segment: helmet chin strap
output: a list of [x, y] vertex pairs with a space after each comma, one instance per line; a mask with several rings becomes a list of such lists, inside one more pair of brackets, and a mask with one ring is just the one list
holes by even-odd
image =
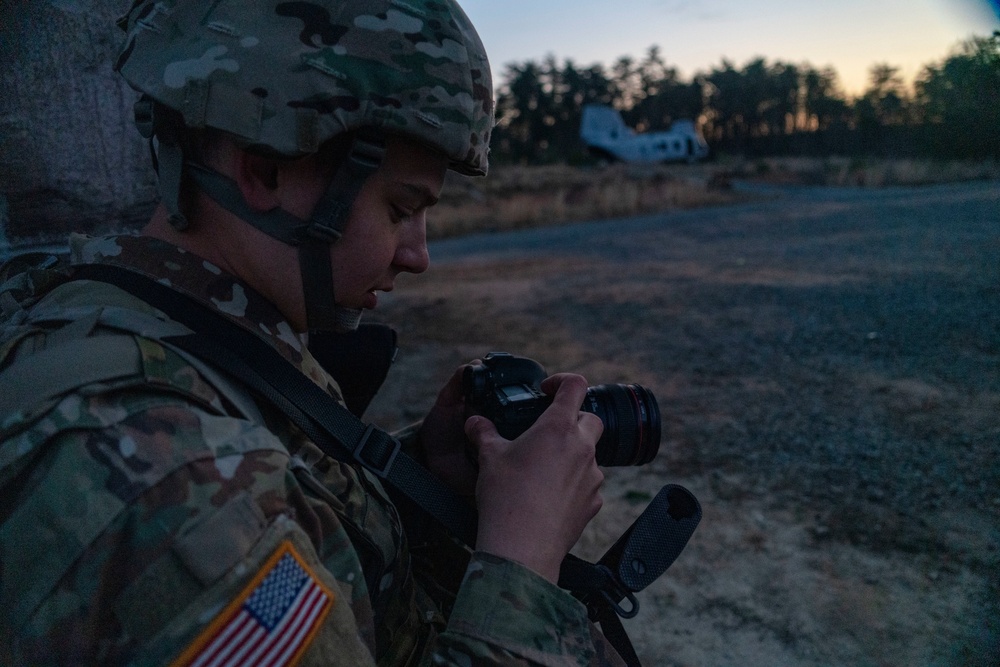
[[385, 153], [384, 144], [381, 138], [362, 131], [355, 135], [346, 158], [339, 166], [324, 195], [317, 204], [304, 231], [304, 238], [298, 243], [301, 273], [305, 299], [308, 331], [313, 332], [330, 331], [343, 332], [357, 330], [363, 310], [338, 306], [334, 300], [333, 269], [330, 256], [330, 246], [340, 239], [345, 229], [352, 205], [367, 178], [377, 170]]
[[[204, 165], [186, 160], [178, 136], [182, 122], [180, 116], [143, 95], [135, 106], [135, 122], [142, 135], [149, 140], [154, 166], [158, 175], [158, 187], [171, 224], [181, 231], [187, 227], [188, 221], [181, 210], [180, 197], [182, 183], [187, 177], [211, 199], [231, 213], [279, 241], [298, 248], [308, 331], [313, 332], [331, 331], [338, 332], [354, 331], [359, 325], [363, 310], [336, 305], [330, 248], [343, 234], [353, 202], [367, 178], [378, 169], [385, 152], [382, 135], [370, 130], [359, 130], [354, 136], [347, 156], [338, 167], [327, 189], [308, 220], [303, 220], [279, 207], [266, 211], [254, 210], [247, 204], [235, 181]], [[159, 145], [154, 149], [154, 138]]]
[[330, 248], [343, 234], [352, 205], [365, 180], [377, 169], [384, 154], [383, 142], [373, 138], [359, 136], [354, 139], [348, 156], [339, 167], [330, 184], [308, 220], [303, 220], [280, 208], [263, 211], [254, 210], [246, 202], [235, 181], [206, 166], [188, 161], [183, 163], [184, 172], [206, 195], [229, 212], [279, 241], [297, 247], [306, 311], [307, 327], [310, 332], [344, 332], [356, 330], [363, 314], [361, 309], [336, 305]]

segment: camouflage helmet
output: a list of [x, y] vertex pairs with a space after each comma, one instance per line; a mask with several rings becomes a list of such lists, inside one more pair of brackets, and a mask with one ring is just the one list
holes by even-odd
[[[171, 224], [181, 231], [189, 225], [181, 205], [184, 182], [194, 186], [233, 214], [282, 242], [298, 247], [308, 329], [315, 334], [356, 329], [362, 311], [335, 304], [329, 247], [344, 233], [348, 213], [362, 185], [383, 159], [386, 134], [402, 135], [445, 154], [452, 168], [467, 175], [485, 175], [488, 169], [488, 146], [494, 118], [491, 73], [485, 50], [473, 26], [454, 0], [151, 0], [137, 0], [119, 24], [128, 34], [115, 67], [132, 87], [144, 94], [136, 106], [136, 122], [142, 134], [150, 139], [161, 198]], [[279, 207], [262, 212], [247, 206], [235, 182], [186, 152], [181, 129], [217, 129], [237, 138], [244, 149], [272, 156], [299, 157], [318, 152], [325, 143], [340, 136], [349, 139], [350, 149], [309, 219], [299, 219]]]
[[120, 24], [128, 34], [116, 67], [132, 87], [181, 115], [185, 127], [218, 129], [239, 137], [249, 147], [292, 158], [316, 152], [321, 144], [341, 134], [364, 128], [406, 136], [445, 153], [456, 171], [471, 175], [484, 175], [488, 168], [488, 145], [494, 117], [491, 73], [485, 50], [471, 22], [454, 0], [224, 0], [208, 3], [191, 0], [137, 0]]

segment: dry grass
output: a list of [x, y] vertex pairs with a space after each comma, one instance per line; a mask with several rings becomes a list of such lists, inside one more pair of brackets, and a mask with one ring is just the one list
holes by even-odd
[[915, 159], [886, 159], [831, 157], [827, 158], [767, 158], [750, 161], [736, 159], [720, 164], [720, 174], [730, 178], [740, 178], [777, 183], [836, 186], [880, 187], [918, 185], [977, 180], [1000, 180], [1000, 163], [993, 161], [974, 162]]
[[562, 165], [530, 167], [497, 165], [486, 179], [472, 179], [449, 173], [441, 199], [428, 220], [428, 237], [440, 238], [484, 231], [499, 231], [604, 218], [624, 217], [660, 211], [730, 204], [748, 200], [751, 195], [732, 189], [733, 179], [779, 184], [878, 187], [927, 184], [985, 179], [1000, 180], [1000, 164], [993, 162], [858, 159], [834, 157], [830, 158], [770, 158], [754, 160], [727, 158], [703, 164], [643, 165], [618, 164], [600, 167], [573, 167]]
[[[529, 167], [501, 165], [494, 167], [487, 179], [472, 179], [449, 172], [440, 201], [428, 218], [428, 237], [434, 239], [487, 231], [501, 231], [589, 220], [631, 216], [664, 211], [733, 204], [758, 196], [732, 187], [734, 179], [782, 185], [812, 185], [866, 187], [927, 184], [975, 180], [1000, 180], [1000, 163], [994, 161], [978, 162], [841, 158], [768, 158], [752, 160], [724, 157], [713, 161], [695, 164], [643, 165], [616, 164], [607, 166], [575, 167], [560, 165]], [[74, 230], [95, 234], [130, 229], [147, 221], [152, 202], [139, 211], [74, 217]], [[49, 219], [43, 231], [33, 225], [29, 235], [7, 218], [6, 211], [0, 208], [0, 248], [5, 247], [5, 233], [12, 244], [61, 242], [67, 232]], [[86, 224], [88, 218], [102, 222]]]
[[450, 174], [440, 200], [428, 222], [428, 235], [433, 239], [477, 231], [498, 231], [594, 219], [631, 216], [656, 211], [728, 204], [747, 200], [747, 196], [726, 187], [715, 187], [708, 169], [700, 165], [636, 166], [619, 164], [603, 167], [580, 168], [564, 166], [519, 167], [499, 166], [486, 179], [472, 179]]

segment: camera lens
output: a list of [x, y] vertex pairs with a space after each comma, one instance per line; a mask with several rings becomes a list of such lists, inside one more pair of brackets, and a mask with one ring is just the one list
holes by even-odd
[[604, 424], [604, 431], [596, 447], [596, 459], [598, 464], [604, 466], [633, 466], [646, 464], [654, 458], [658, 451], [661, 437], [660, 415], [656, 399], [650, 391], [637, 384], [603, 384], [589, 388], [582, 409], [598, 416]]

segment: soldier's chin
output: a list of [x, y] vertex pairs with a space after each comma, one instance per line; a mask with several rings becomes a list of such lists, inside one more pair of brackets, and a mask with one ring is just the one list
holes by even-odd
[[366, 293], [362, 300], [362, 309], [368, 310], [372, 310], [376, 308], [378, 303], [378, 296], [376, 291], [373, 290], [367, 293]]

